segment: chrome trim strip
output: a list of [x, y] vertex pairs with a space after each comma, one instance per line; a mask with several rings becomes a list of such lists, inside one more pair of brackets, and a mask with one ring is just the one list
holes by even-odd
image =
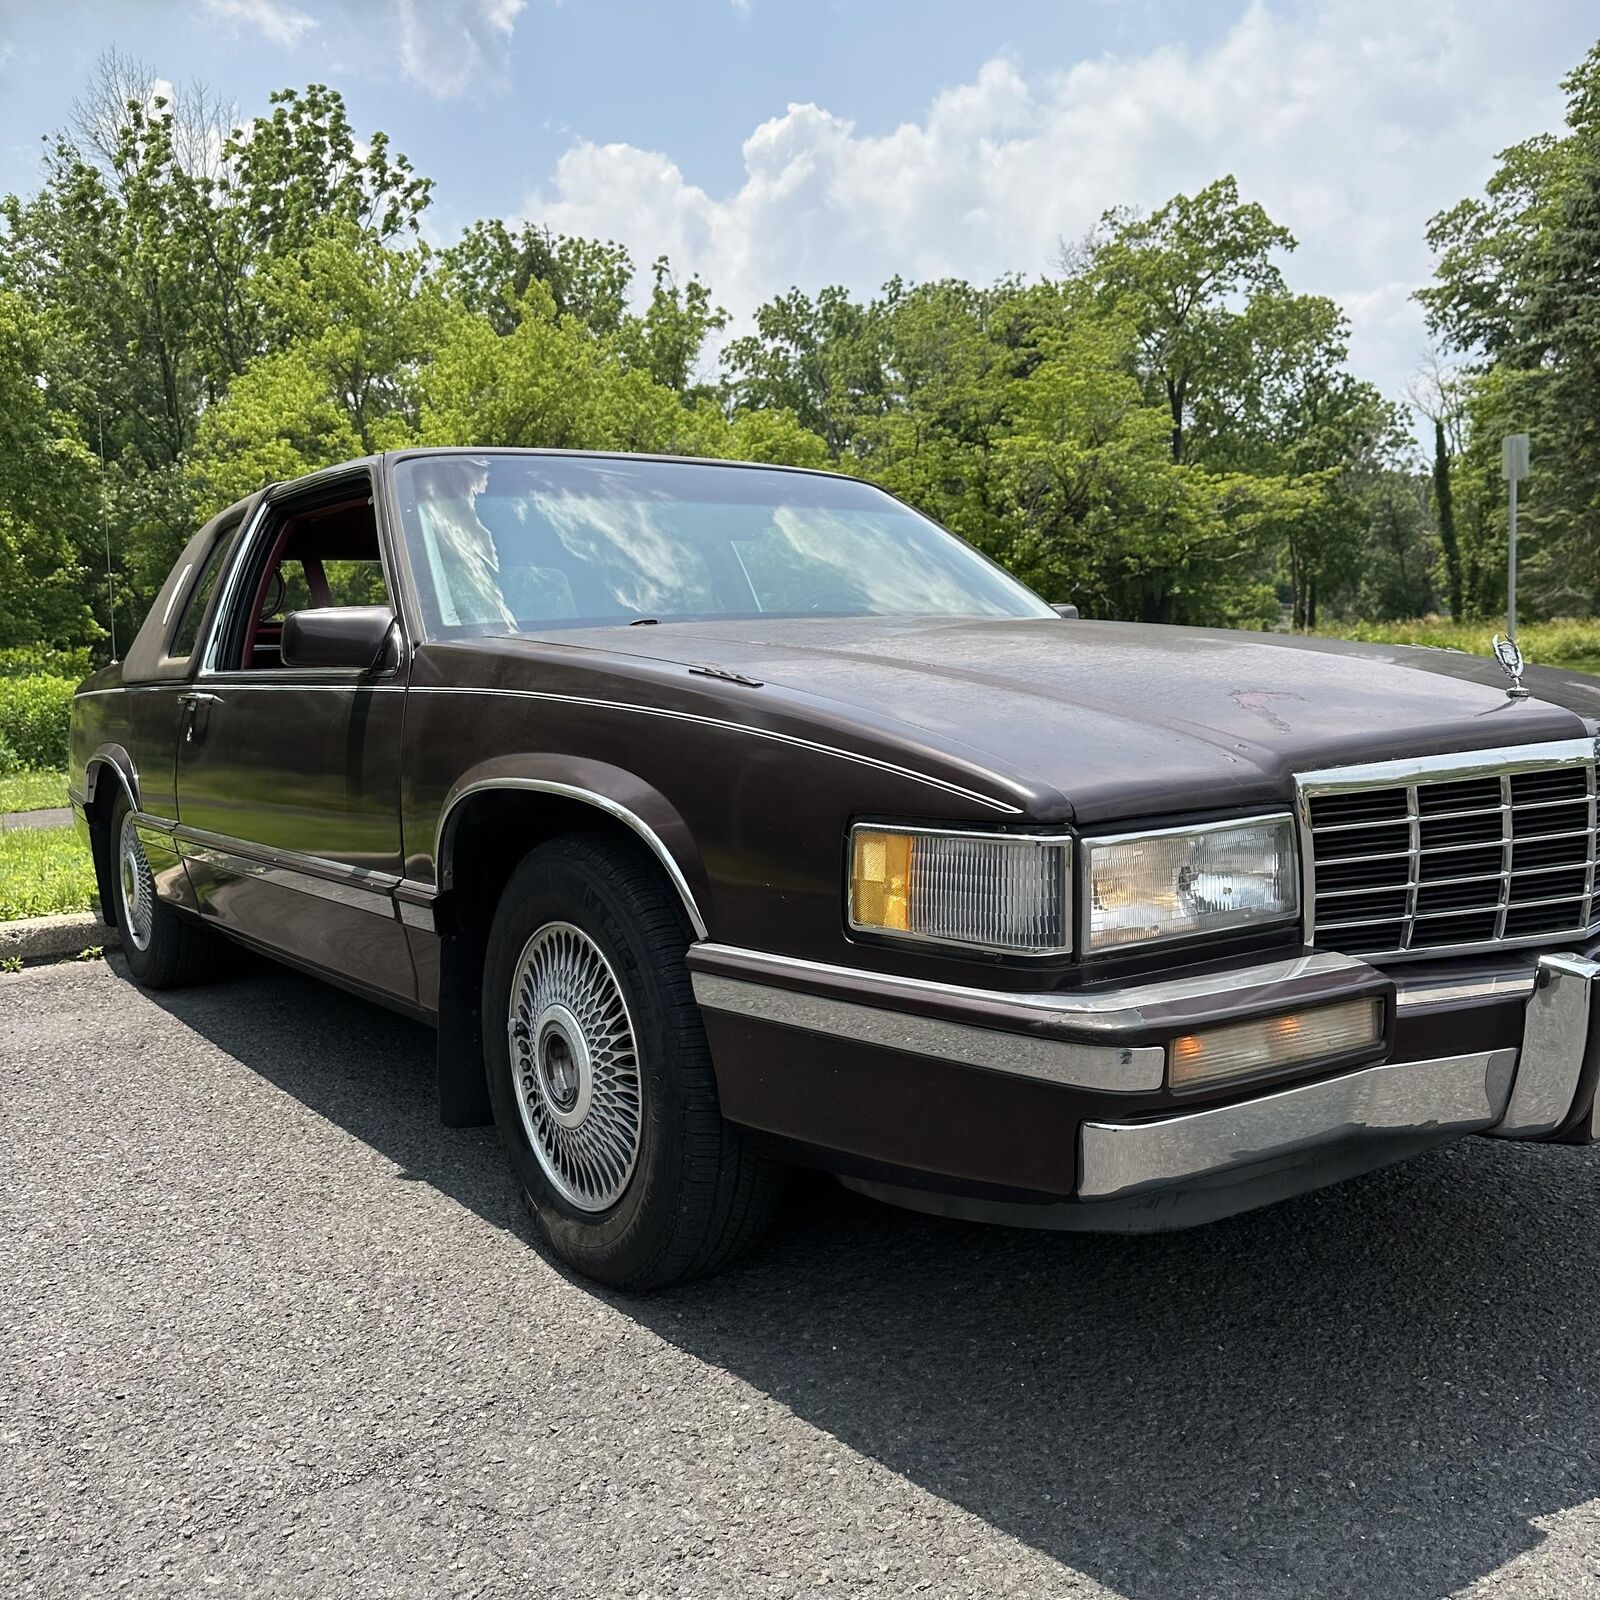
[[402, 879], [395, 892], [395, 902], [400, 921], [406, 926], [432, 932], [436, 932], [435, 911], [436, 897], [430, 887], [425, 888], [408, 879]]
[[[239, 687], [301, 692], [335, 691], [348, 693], [352, 688], [398, 693], [406, 692], [406, 685], [382, 679], [363, 683], [359, 672], [350, 681], [315, 683], [252, 681], [250, 673], [211, 673], [205, 680], [222, 688]], [[192, 685], [186, 679], [174, 679], [167, 682], [125, 685], [77, 692], [75, 698], [160, 690], [193, 692]], [[319, 673], [332, 669], [309, 668], [305, 669], [261, 669], [263, 678], [269, 678], [281, 673], [300, 671]]]
[[1110, 1092], [1147, 1092], [1162, 1087], [1166, 1051], [1162, 1047], [1083, 1044], [970, 1025], [698, 972], [691, 975], [696, 999], [703, 1008], [750, 1017], [782, 1026], [955, 1062], [965, 1066], [1035, 1078], [1063, 1085]]
[[1297, 783], [1312, 783], [1319, 793], [1437, 780], [1447, 776], [1465, 779], [1477, 776], [1486, 777], [1561, 764], [1582, 764], [1595, 760], [1597, 742], [1588, 736], [1583, 738], [1499, 747], [1495, 749], [1398, 758], [1392, 760], [1300, 771], [1295, 774]]
[[[846, 875], [846, 921], [851, 930], [911, 943], [1036, 958], [1070, 954], [1073, 948], [1074, 903], [1074, 836], [1066, 833], [1040, 834], [1019, 833], [1007, 834], [964, 829], [903, 825], [892, 822], [857, 822], [850, 828]], [[858, 921], [854, 913], [853, 886], [854, 840], [860, 831], [947, 839], [952, 838], [1057, 849], [1062, 854], [1062, 897], [1063, 941], [1056, 945], [1036, 947], [1005, 946], [891, 929]]]
[[1147, 1192], [1244, 1169], [1318, 1146], [1363, 1139], [1411, 1136], [1444, 1138], [1488, 1128], [1499, 1119], [1507, 1103], [1516, 1051], [1504, 1050], [1373, 1067], [1226, 1106], [1140, 1123], [1085, 1122], [1080, 1130], [1080, 1199], [1091, 1201]]
[[[98, 765], [109, 768], [117, 778], [132, 810], [139, 811], [138, 779], [136, 773], [131, 781], [111, 752], [112, 746], [102, 744], [85, 762], [85, 776], [87, 784], [90, 772]], [[98, 778], [92, 787], [98, 788]]]
[[257, 681], [248, 673], [218, 672], [205, 675], [204, 681], [220, 689], [273, 690], [283, 692], [303, 692], [334, 691], [345, 693], [357, 690], [404, 692], [404, 684], [381, 681], [366, 681], [366, 670], [351, 669], [337, 681], [312, 683], [286, 681], [282, 675], [298, 671], [331, 676], [345, 669], [304, 668], [300, 669], [261, 669], [261, 681]]
[[236, 876], [266, 879], [280, 886], [369, 911], [377, 911], [374, 901], [380, 901], [385, 915], [393, 919], [399, 915], [392, 893], [401, 881], [397, 875], [232, 838], [178, 823], [171, 826], [179, 852], [186, 860], [201, 860]]
[[1150, 1013], [1173, 1004], [1225, 994], [1232, 1000], [1297, 979], [1372, 972], [1367, 962], [1335, 952], [1323, 952], [1226, 971], [1090, 991], [1016, 992], [972, 987], [868, 971], [708, 942], [694, 946], [690, 959], [737, 961], [743, 970], [740, 978], [772, 996], [795, 991], [759, 983], [762, 975], [818, 982], [870, 979], [885, 1008], [902, 1004], [914, 1007], [933, 997], [1007, 1008], [1017, 1012], [1024, 1022], [1054, 1024], [1111, 1036], [1153, 1024]]
[[609, 797], [581, 787], [548, 780], [507, 777], [485, 780], [469, 785], [452, 796], [440, 816], [435, 835], [434, 856], [436, 873], [442, 861], [445, 832], [450, 817], [460, 803], [472, 794], [491, 790], [514, 789], [552, 794], [588, 804], [622, 822], [636, 833], [652, 850], [671, 880], [683, 904], [697, 938], [704, 941], [708, 936], [708, 929], [692, 891], [678, 863], [659, 836], [637, 815]]
[[1600, 1033], [1591, 1041], [1591, 995], [1600, 964], [1570, 953], [1555, 953], [1539, 957], [1536, 988], [1527, 1006], [1518, 1069], [1504, 1118], [1491, 1130], [1501, 1138], [1533, 1138], [1553, 1132], [1565, 1121], [1572, 1110], [1587, 1053], [1600, 1042]]
[[794, 735], [705, 715], [640, 704], [533, 690], [411, 685], [408, 694], [453, 694], [501, 696], [598, 707], [724, 728], [756, 737], [805, 748], [855, 763], [894, 773], [979, 803], [1006, 814], [1022, 815], [1022, 808], [942, 779], [884, 760]]
[[268, 511], [268, 496], [263, 493], [248, 521], [233, 537], [233, 546], [227, 571], [222, 574], [206, 637], [203, 644], [197, 643], [200, 665], [196, 678], [204, 678], [214, 674], [216, 651], [233, 604], [240, 574], [248, 564]]
[[180, 594], [183, 593], [189, 574], [193, 570], [195, 563], [191, 561], [185, 565], [170, 593], [161, 618], [161, 628], [165, 630], [171, 618], [172, 612]]
[[1438, 1007], [1451, 1007], [1478, 1001], [1509, 1000], [1525, 1000], [1533, 993], [1536, 977], [1535, 963], [1528, 961], [1517, 969], [1475, 974], [1431, 974], [1417, 981], [1396, 975], [1396, 1008], [1401, 1013]]

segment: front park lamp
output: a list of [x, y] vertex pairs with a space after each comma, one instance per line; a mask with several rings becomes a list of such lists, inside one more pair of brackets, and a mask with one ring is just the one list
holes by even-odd
[[1298, 912], [1298, 874], [1293, 820], [1287, 814], [1180, 829], [1169, 829], [1084, 840], [1081, 847], [1085, 899], [1083, 948], [1089, 955], [1155, 941], [1232, 931], [1292, 919]]
[[851, 834], [848, 917], [851, 929], [924, 942], [1011, 954], [1036, 956], [1066, 953], [1071, 947], [1071, 841], [1061, 837], [979, 834], [861, 824]]

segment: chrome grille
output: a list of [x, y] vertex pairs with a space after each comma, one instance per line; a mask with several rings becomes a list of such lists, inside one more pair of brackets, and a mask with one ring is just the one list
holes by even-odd
[[1539, 944], [1585, 934], [1597, 920], [1595, 741], [1584, 739], [1455, 756], [1411, 759], [1303, 774], [1297, 777], [1309, 939], [1315, 947], [1371, 956], [1433, 955], [1488, 946]]

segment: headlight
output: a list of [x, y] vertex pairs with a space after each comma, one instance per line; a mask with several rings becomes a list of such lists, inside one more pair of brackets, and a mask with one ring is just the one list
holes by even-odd
[[1071, 949], [1071, 842], [1061, 838], [953, 833], [862, 825], [852, 831], [849, 889], [850, 928], [917, 940], [1017, 954], [1061, 954]]
[[1086, 901], [1085, 951], [1093, 953], [1149, 941], [1218, 932], [1293, 918], [1298, 909], [1298, 876], [1293, 821], [1288, 815], [1087, 840], [1082, 844]]

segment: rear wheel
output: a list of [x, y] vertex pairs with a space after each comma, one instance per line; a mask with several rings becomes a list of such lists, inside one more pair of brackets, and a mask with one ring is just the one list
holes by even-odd
[[719, 1269], [755, 1239], [770, 1220], [780, 1185], [780, 1170], [721, 1117], [709, 1053], [684, 958], [690, 934], [676, 899], [649, 858], [602, 835], [561, 838], [538, 848], [516, 870], [499, 904], [489, 937], [484, 982], [485, 1053], [494, 1116], [541, 1233], [555, 1252], [579, 1271], [618, 1288], [656, 1289]]
[[142, 986], [156, 989], [181, 986], [204, 979], [214, 971], [218, 950], [216, 935], [195, 920], [160, 901], [130, 803], [125, 795], [119, 796], [110, 821], [116, 919], [122, 934], [122, 950], [133, 978]]

